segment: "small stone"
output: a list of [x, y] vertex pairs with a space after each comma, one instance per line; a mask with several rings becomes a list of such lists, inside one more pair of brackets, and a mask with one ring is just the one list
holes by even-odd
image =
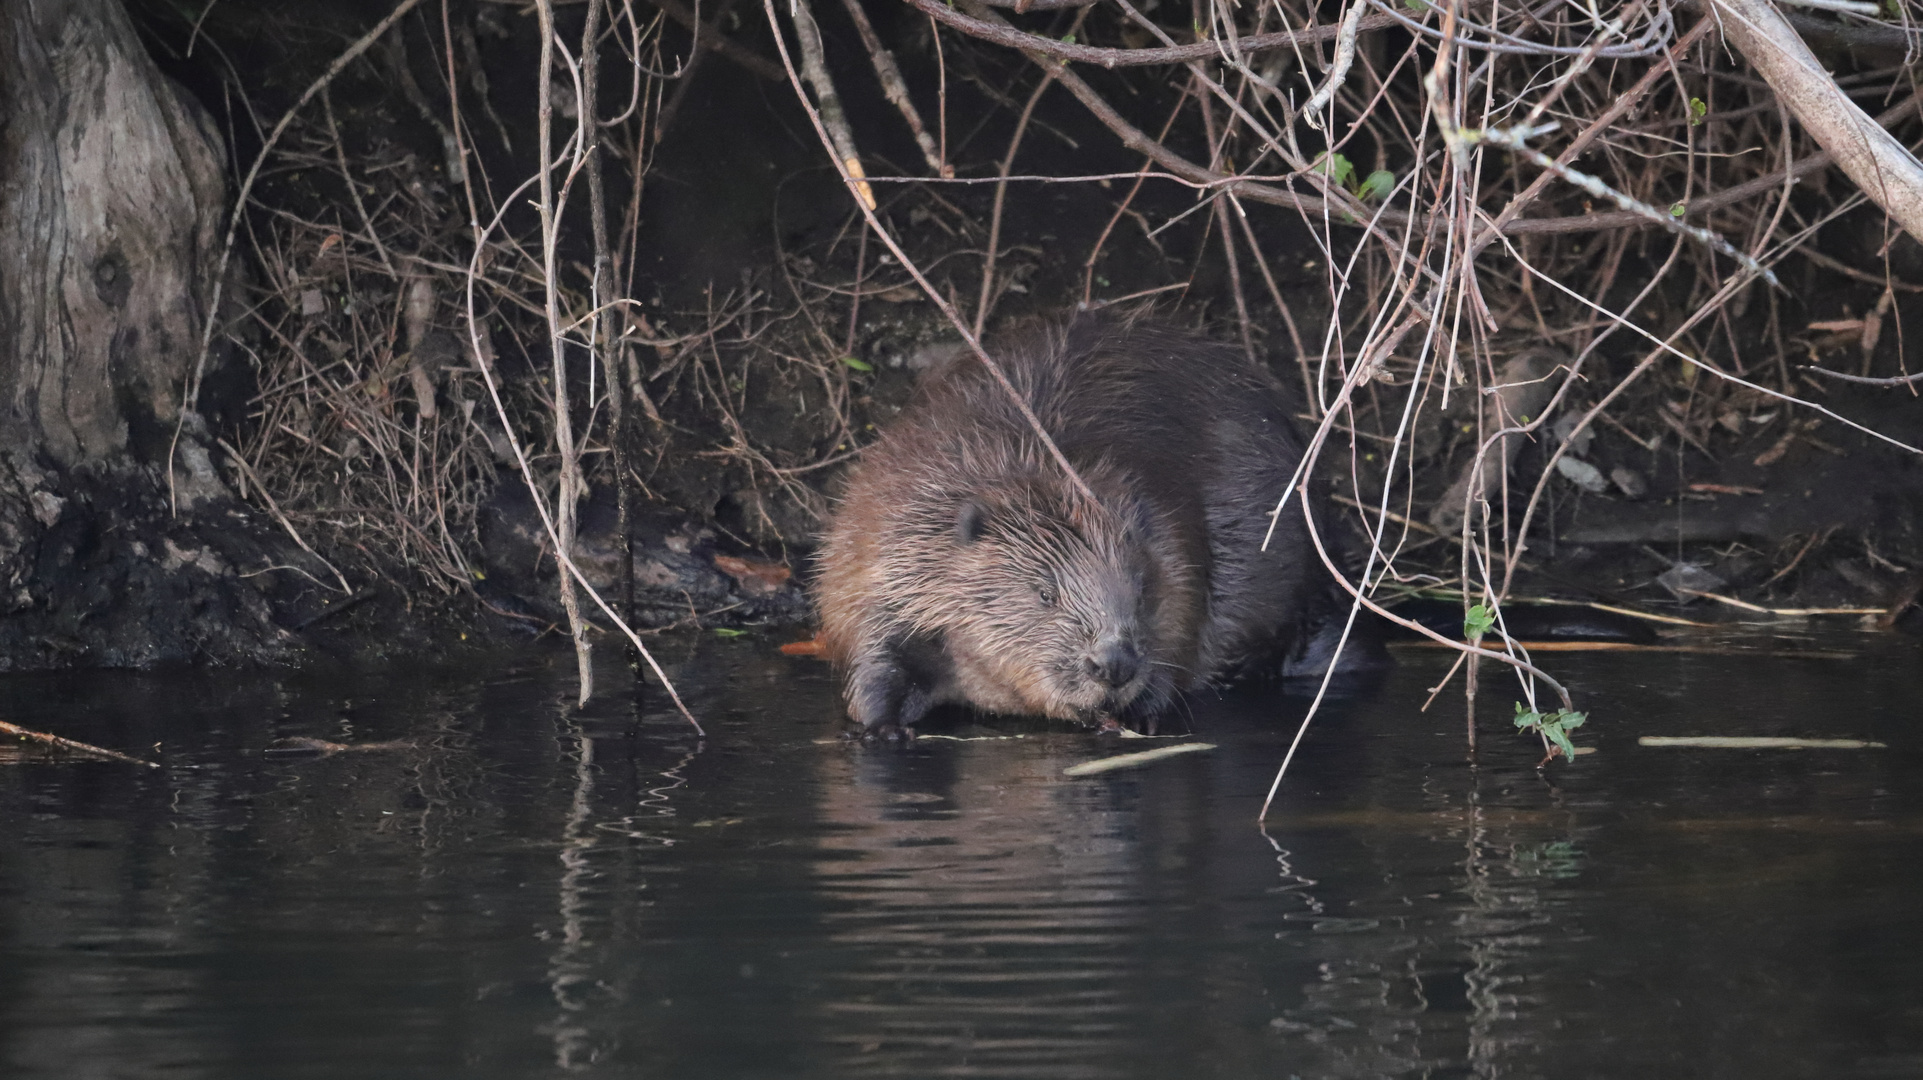
[[43, 525], [50, 528], [57, 523], [67, 501], [45, 490], [34, 490], [30, 497], [33, 515]]
[[923, 345], [907, 356], [905, 362], [909, 369], [918, 372], [930, 370], [946, 364], [958, 358], [969, 351], [966, 343], [949, 340], [941, 340]]
[[327, 310], [324, 294], [319, 288], [310, 288], [302, 291], [299, 296], [302, 316], [309, 318], [318, 318], [324, 316]]
[[1592, 493], [1600, 494], [1608, 490], [1609, 482], [1596, 466], [1569, 455], [1565, 456], [1557, 460], [1557, 470], [1567, 479], [1583, 490]]
[[1581, 418], [1580, 414], [1571, 412], [1564, 415], [1556, 421], [1551, 430], [1556, 442], [1570, 441], [1569, 453], [1581, 458], [1586, 454], [1594, 438], [1594, 427], [1586, 427], [1576, 434], [1573, 440], [1569, 437]]
[[1647, 496], [1648, 488], [1646, 480], [1635, 470], [1618, 466], [1611, 471], [1610, 478], [1621, 492], [1630, 499], [1639, 500]]
[[1669, 570], [1658, 576], [1655, 581], [1681, 600], [1688, 601], [1703, 593], [1715, 592], [1726, 584], [1725, 580], [1702, 567], [1691, 563], [1677, 563]]

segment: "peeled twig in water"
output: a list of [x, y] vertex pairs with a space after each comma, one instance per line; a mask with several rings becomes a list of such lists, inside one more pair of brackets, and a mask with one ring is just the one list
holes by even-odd
[[1185, 754], [1216, 749], [1215, 744], [1195, 742], [1157, 748], [1149, 750], [1112, 756], [1068, 767], [1061, 774], [1066, 777], [1081, 777], [1141, 766], [1159, 760]]
[[1854, 749], [1887, 748], [1885, 743], [1865, 740], [1775, 737], [1713, 736], [1644, 736], [1638, 738], [1638, 745], [1650, 747], [1748, 749]]

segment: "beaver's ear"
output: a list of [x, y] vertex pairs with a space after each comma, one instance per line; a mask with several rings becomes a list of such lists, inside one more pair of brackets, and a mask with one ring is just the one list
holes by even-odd
[[971, 498], [963, 501], [958, 508], [955, 525], [955, 535], [958, 543], [964, 545], [972, 544], [980, 538], [985, 530], [988, 510], [978, 501]]

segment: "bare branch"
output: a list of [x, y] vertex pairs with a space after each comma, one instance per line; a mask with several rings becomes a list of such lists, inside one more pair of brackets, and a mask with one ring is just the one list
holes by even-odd
[[[907, 0], [912, 5], [932, 18], [971, 36], [1060, 60], [1097, 64], [1106, 68], [1176, 64], [1221, 56], [1229, 46], [1224, 42], [1203, 41], [1188, 45], [1133, 49], [1102, 48], [1060, 41], [964, 14], [941, 0]], [[1234, 53], [1244, 56], [1334, 39], [1342, 32], [1338, 25], [1295, 31], [1276, 32], [1239, 37], [1233, 44]], [[1379, 15], [1362, 18], [1358, 24], [1359, 31], [1371, 31], [1397, 25], [1394, 16]]]
[[1744, 55], [1846, 174], [1913, 237], [1923, 241], [1923, 163], [1849, 99], [1769, 0], [1716, 0], [1726, 38]]

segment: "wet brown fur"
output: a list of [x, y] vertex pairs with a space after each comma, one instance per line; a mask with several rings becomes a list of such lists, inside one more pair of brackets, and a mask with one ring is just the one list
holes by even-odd
[[1029, 325], [992, 346], [1005, 371], [1097, 498], [1094, 504], [1077, 492], [1004, 391], [971, 354], [925, 374], [914, 401], [867, 452], [853, 473], [827, 536], [814, 589], [826, 652], [841, 668], [850, 716], [866, 728], [913, 724], [934, 705], [963, 702], [989, 711], [1086, 720], [1154, 716], [1184, 689], [1278, 661], [1298, 644], [1306, 618], [1328, 590], [1296, 510], [1285, 515], [1266, 554], [1259, 549], [1272, 511], [1303, 453], [1278, 383], [1234, 349], [1161, 326], [1093, 313]]

